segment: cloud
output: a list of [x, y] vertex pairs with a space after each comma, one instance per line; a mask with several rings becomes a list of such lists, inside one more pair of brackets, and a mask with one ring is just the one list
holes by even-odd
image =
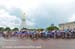
[[[52, 23], [56, 25], [61, 24], [59, 23], [64, 23], [70, 21], [74, 21], [74, 16], [72, 15], [75, 15], [75, 1], [73, 0], [6, 0], [8, 1], [4, 0], [0, 0], [1, 2], [0, 3], [0, 7], [1, 5], [0, 9], [6, 9], [6, 12], [4, 13], [8, 13], [5, 15], [9, 15], [10, 18], [10, 16], [13, 17], [17, 17], [13, 19], [15, 19], [19, 19], [19, 17], [21, 21], [22, 12], [25, 12], [26, 13], [25, 17], [26, 15], [26, 19], [27, 21], [26, 22], [28, 26], [34, 26], [36, 28], [46, 28], [46, 27], [51, 25], [49, 24], [53, 24]], [[4, 16], [5, 14], [1, 15]], [[16, 20], [15, 21], [13, 20], [15, 23]]]
[[[39, 7], [34, 10], [33, 11], [30, 15], [32, 15], [30, 16], [36, 20], [34, 21], [36, 25], [35, 26], [35, 27], [40, 28], [45, 28], [51, 25], [52, 24], [59, 25], [57, 24], [68, 22], [68, 20], [73, 14], [73, 10], [72, 1], [71, 0], [67, 1], [69, 0], [65, 1], [65, 0], [63, 2], [59, 1], [56, 1], [56, 2], [53, 0], [52, 3], [48, 0], [47, 1], [43, 1], [43, 2]], [[75, 4], [74, 3], [74, 5], [75, 5]]]
[[75, 21], [75, 15], [71, 16], [68, 20], [70, 22]]
[[[16, 0], [6, 0], [8, 1], [3, 0], [2, 2], [1, 0], [0, 6], [4, 6], [5, 7], [5, 11], [6, 9], [7, 11], [9, 14], [9, 15], [18, 17], [18, 19], [19, 17], [21, 21], [21, 16], [24, 16], [22, 15], [23, 13], [21, 12], [25, 12], [26, 13], [25, 17], [26, 15], [27, 21], [26, 22], [28, 26], [33, 26], [34, 22], [31, 22], [33, 21], [33, 17], [32, 19], [28, 18], [29, 12], [31, 13], [30, 10], [34, 8], [34, 9], [38, 7], [36, 6], [38, 6], [40, 2], [37, 0], [18, 0], [20, 1]], [[33, 1], [34, 1], [34, 2], [33, 3]], [[39, 3], [38, 4], [38, 2], [39, 2]], [[17, 4], [16, 5], [16, 3], [17, 3]], [[31, 20], [32, 21], [30, 21], [30, 20]]]
[[9, 28], [19, 27], [21, 25], [18, 23], [22, 23], [21, 22], [20, 18], [19, 18], [15, 16], [10, 15], [6, 10], [2, 9], [0, 11], [0, 26], [3, 27], [11, 27]]
[[[10, 27], [11, 28], [18, 27], [18, 28], [22, 26], [20, 26], [22, 22], [21, 20], [21, 17], [25, 15], [21, 15], [24, 14], [20, 12], [22, 12], [20, 9], [16, 8], [14, 9], [9, 10], [1, 9], [0, 10], [0, 23], [1, 21], [0, 26], [3, 27]], [[28, 28], [33, 28], [34, 24], [35, 25], [32, 19], [30, 20], [31, 19], [26, 19], [26, 24]], [[32, 21], [31, 22], [31, 20], [32, 20]], [[8, 25], [7, 26], [7, 24], [8, 24]]]
[[19, 8], [25, 12], [27, 13], [29, 10], [37, 8], [40, 4], [41, 1], [39, 0], [0, 0], [1, 1], [0, 4], [1, 6], [5, 6], [7, 9], [11, 9], [12, 7]]
[[33, 21], [31, 21], [27, 20], [26, 23], [26, 27], [29, 28], [34, 28], [35, 24]]

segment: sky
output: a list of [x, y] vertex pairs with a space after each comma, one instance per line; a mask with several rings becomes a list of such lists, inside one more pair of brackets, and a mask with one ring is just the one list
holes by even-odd
[[18, 28], [22, 26], [20, 26], [22, 21], [21, 20], [22, 15], [23, 17], [23, 13], [25, 13], [26, 19], [26, 26], [29, 28], [45, 28], [51, 25], [52, 24], [56, 24], [54, 25], [58, 26], [58, 24], [69, 22], [75, 21], [75, 0], [0, 0], [0, 27], [10, 27], [11, 28], [18, 27]]

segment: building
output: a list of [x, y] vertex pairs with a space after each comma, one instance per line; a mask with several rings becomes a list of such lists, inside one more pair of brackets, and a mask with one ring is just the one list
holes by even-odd
[[75, 29], [75, 22], [69, 22], [60, 24], [59, 25], [60, 30], [69, 29]]

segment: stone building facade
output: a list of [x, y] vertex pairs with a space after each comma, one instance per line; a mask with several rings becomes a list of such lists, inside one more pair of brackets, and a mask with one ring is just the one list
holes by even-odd
[[69, 22], [60, 24], [59, 25], [60, 30], [69, 29], [75, 29], [75, 22]]

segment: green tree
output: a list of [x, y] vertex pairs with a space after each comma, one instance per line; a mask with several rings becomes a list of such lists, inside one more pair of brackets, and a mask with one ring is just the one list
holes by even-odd
[[18, 28], [14, 28], [14, 29], [11, 30], [13, 31], [18, 31], [19, 29]]
[[20, 30], [27, 30], [27, 28], [23, 28]]
[[0, 27], [0, 32], [3, 32], [4, 30], [4, 28], [2, 27]]
[[48, 29], [46, 30], [52, 30], [50, 31], [54, 30], [58, 30], [60, 29], [56, 26], [50, 26], [46, 28]]
[[43, 31], [45, 29], [40, 28], [36, 30], [40, 31]]
[[12, 30], [8, 27], [7, 27], [3, 30], [7, 31], [11, 31]]

